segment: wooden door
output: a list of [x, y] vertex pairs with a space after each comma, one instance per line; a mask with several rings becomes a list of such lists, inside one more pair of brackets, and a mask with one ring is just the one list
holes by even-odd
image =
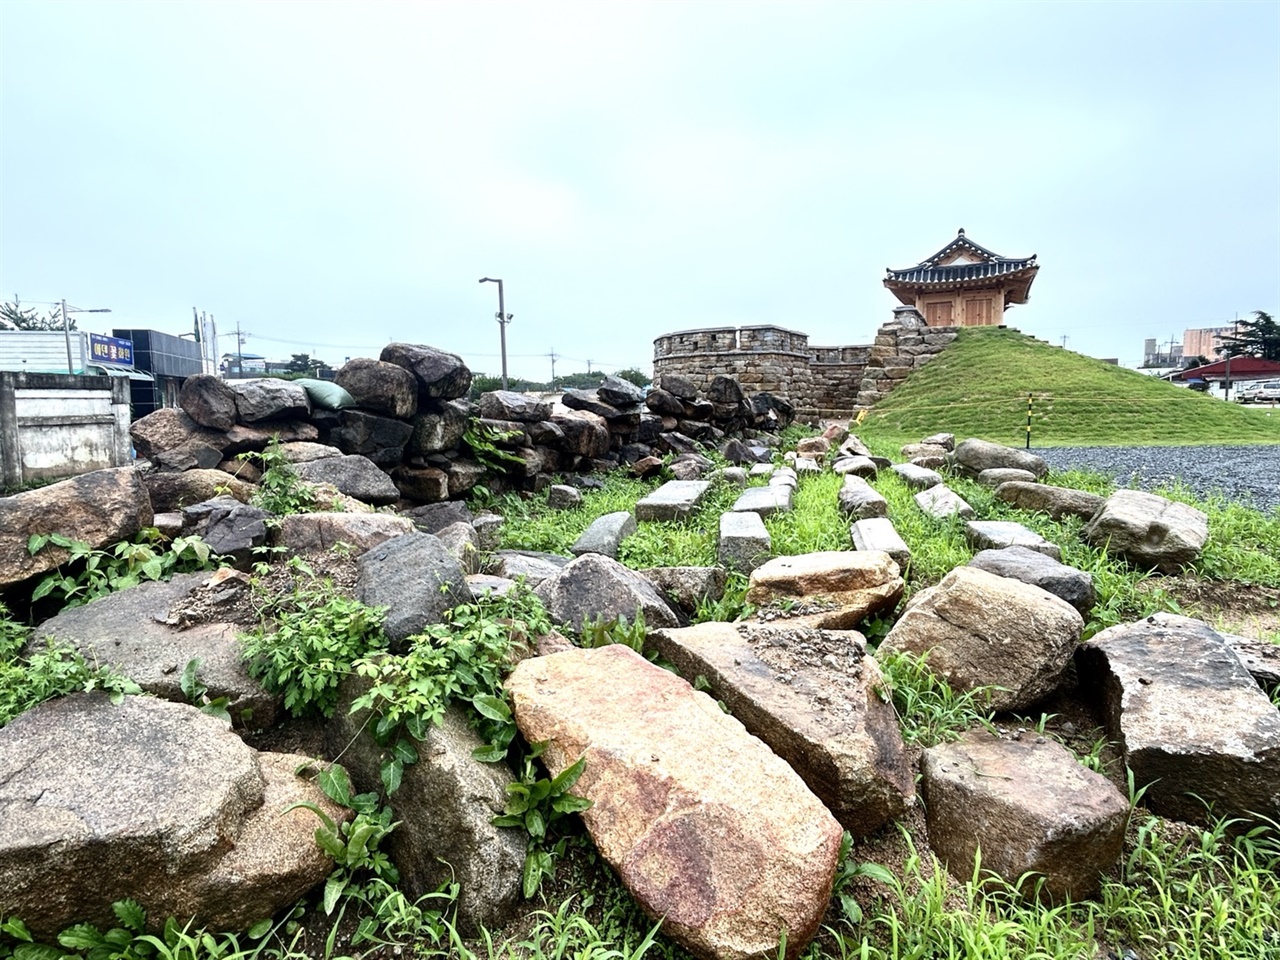
[[992, 306], [993, 302], [991, 298], [973, 298], [964, 300], [964, 326], [990, 325], [992, 321]]
[[925, 316], [926, 324], [930, 326], [949, 326], [953, 324], [953, 306], [952, 301], [925, 303]]

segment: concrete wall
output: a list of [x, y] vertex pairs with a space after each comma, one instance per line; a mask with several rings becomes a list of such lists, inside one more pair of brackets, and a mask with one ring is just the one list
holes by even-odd
[[4, 487], [12, 489], [38, 479], [58, 479], [131, 462], [129, 380], [123, 377], [36, 374], [0, 371], [0, 478]]

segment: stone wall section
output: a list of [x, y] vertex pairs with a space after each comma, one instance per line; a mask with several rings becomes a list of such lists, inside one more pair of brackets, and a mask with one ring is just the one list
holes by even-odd
[[849, 417], [887, 395], [913, 371], [929, 361], [955, 338], [956, 327], [928, 327], [913, 306], [895, 307], [894, 319], [880, 328], [872, 345], [811, 346], [807, 334], [771, 325], [685, 330], [663, 335], [654, 340], [654, 374], [656, 381], [665, 373], [687, 377], [704, 390], [718, 374], [737, 379], [746, 393], [768, 392], [791, 401], [798, 415], [806, 419]]
[[856, 395], [856, 405], [853, 412], [872, 407], [908, 378], [916, 370], [928, 363], [956, 338], [958, 328], [954, 326], [928, 326], [913, 306], [902, 306], [894, 309], [894, 319], [881, 327], [872, 346]]

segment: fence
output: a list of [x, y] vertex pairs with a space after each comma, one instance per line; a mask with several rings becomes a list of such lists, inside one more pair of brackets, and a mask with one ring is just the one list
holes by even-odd
[[0, 371], [0, 480], [9, 491], [36, 480], [58, 479], [109, 467], [125, 465], [131, 461], [129, 383], [125, 377], [46, 374]]

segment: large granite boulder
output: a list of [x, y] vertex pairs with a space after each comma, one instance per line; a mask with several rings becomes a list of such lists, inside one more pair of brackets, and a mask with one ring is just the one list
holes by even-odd
[[81, 606], [67, 608], [38, 626], [27, 646], [28, 653], [43, 648], [49, 640], [76, 649], [90, 662], [108, 666], [135, 681], [144, 691], [172, 702], [187, 702], [181, 684], [183, 671], [192, 660], [200, 660], [197, 676], [211, 699], [227, 697], [229, 714], [238, 725], [254, 728], [271, 727], [279, 708], [279, 698], [267, 692], [247, 671], [238, 637], [241, 627], [231, 623], [186, 624], [175, 613], [211, 579], [208, 573], [177, 574], [169, 582], [151, 581], [95, 600]]
[[985, 688], [987, 705], [997, 711], [1027, 708], [1055, 691], [1080, 638], [1084, 624], [1080, 614], [1066, 602], [1037, 587], [970, 567], [952, 569], [937, 585], [915, 594], [876, 652], [880, 658], [903, 651], [927, 659], [928, 667], [960, 693]]
[[306, 419], [311, 413], [310, 401], [303, 387], [293, 382], [274, 378], [260, 378], [255, 379], [227, 381], [228, 385], [235, 395], [237, 418], [240, 423], [253, 424], [269, 420]]
[[[484, 745], [459, 706], [447, 708], [439, 725], [429, 725], [426, 738], [416, 743], [418, 762], [405, 766], [400, 787], [390, 799], [400, 824], [383, 846], [402, 875], [399, 889], [412, 899], [434, 892], [447, 882], [457, 882], [460, 887], [456, 905], [463, 935], [476, 936], [482, 926], [493, 928], [510, 919], [520, 899], [527, 836], [523, 831], [494, 827], [491, 819], [503, 814], [507, 799], [506, 787], [515, 780], [505, 763], [486, 764], [473, 759], [472, 752]], [[357, 791], [381, 791], [381, 762], [384, 751], [373, 737], [369, 711], [349, 712], [352, 702], [367, 691], [373, 679], [352, 674], [339, 689], [339, 704], [325, 732], [329, 754], [341, 757]]]
[[481, 417], [489, 419], [513, 421], [524, 423], [534, 423], [547, 420], [551, 416], [552, 403], [528, 394], [504, 390], [482, 393], [477, 401]]
[[880, 696], [884, 681], [875, 659], [867, 655], [863, 636], [851, 631], [831, 631], [779, 626], [709, 622], [682, 629], [652, 631], [645, 640], [686, 677], [705, 677], [709, 694], [724, 702], [731, 714], [789, 764], [854, 838], [868, 835], [904, 813], [914, 799], [914, 769], [903, 744], [894, 707]]
[[600, 853], [649, 916], [663, 919], [663, 932], [697, 957], [735, 960], [779, 955], [780, 934], [786, 933], [786, 958], [797, 957], [815, 933], [829, 902], [842, 832], [839, 824], [788, 765], [703, 694], [624, 646], [615, 644], [601, 649], [568, 651], [523, 661], [506, 681], [521, 734], [530, 742], [548, 742], [542, 758], [554, 776], [584, 757], [584, 770], [573, 791], [593, 802], [581, 816]]
[[[924, 751], [921, 788], [927, 815], [929, 844], [961, 883], [972, 879], [976, 854], [981, 851], [981, 867], [1014, 885], [1028, 872], [1043, 877], [1042, 897], [1052, 900], [1080, 900], [1097, 892], [1102, 874], [1111, 869], [1121, 856], [1129, 811], [1128, 800], [1106, 778], [1083, 767], [1069, 750], [1048, 738], [1023, 735], [1020, 739], [1001, 739], [983, 731], [969, 734], [957, 742], [941, 744]], [[1034, 883], [1028, 882], [1021, 888], [1024, 896], [1034, 892]]]
[[140, 473], [130, 466], [93, 472], [4, 498], [0, 516], [0, 590], [34, 576], [51, 571], [68, 559], [68, 551], [51, 545], [33, 555], [28, 550], [28, 540], [34, 534], [58, 533], [87, 543], [96, 549], [129, 539], [152, 522], [154, 512], [147, 488]]
[[1091, 573], [1064, 564], [1038, 551], [1019, 546], [983, 550], [974, 555], [968, 565], [1002, 577], [1006, 577], [1033, 585], [1064, 600], [1076, 609], [1084, 619], [1088, 617], [1096, 601], [1096, 594]]
[[451, 400], [465, 396], [470, 388], [472, 377], [471, 371], [459, 356], [430, 346], [401, 343], [389, 343], [382, 349], [379, 359], [405, 368], [417, 378], [419, 397], [444, 400]]
[[1224, 638], [1201, 621], [1159, 613], [1144, 620], [1108, 628], [1081, 646], [1077, 659], [1081, 688], [1099, 695], [1109, 738], [1118, 741], [1138, 787], [1147, 786], [1144, 802], [1162, 816], [1195, 822], [1224, 817], [1280, 819], [1280, 712], [1254, 680], [1239, 655]]
[[435, 403], [431, 409], [421, 410], [412, 422], [413, 429], [405, 449], [407, 455], [422, 456], [454, 449], [459, 445], [468, 425], [469, 415], [467, 406], [462, 401], [451, 401], [446, 403]]
[[397, 419], [356, 410], [342, 410], [339, 415], [339, 424], [329, 432], [329, 440], [345, 454], [365, 456], [376, 465], [391, 466], [400, 463], [414, 428], [410, 423]]
[[645, 401], [645, 390], [627, 381], [615, 376], [610, 375], [605, 377], [597, 391], [599, 397], [605, 402], [615, 407], [626, 408]]
[[1065, 516], [1077, 516], [1087, 521], [1091, 519], [1104, 502], [1104, 498], [1099, 495], [1075, 489], [1018, 480], [1007, 480], [995, 486], [994, 493], [996, 498], [1024, 510], [1044, 512], [1058, 520]]
[[587, 553], [573, 560], [553, 575], [543, 580], [535, 590], [553, 621], [572, 631], [578, 631], [586, 623], [601, 619], [606, 622], [615, 621], [622, 615], [633, 623], [640, 612], [650, 628], [676, 626], [678, 621], [673, 611], [646, 578], [611, 558], [598, 553]]
[[1113, 493], [1080, 532], [1089, 543], [1104, 547], [1108, 553], [1122, 556], [1139, 567], [1174, 573], [1198, 558], [1209, 536], [1207, 516], [1196, 508], [1142, 491], [1124, 489]]
[[151, 916], [218, 930], [242, 930], [284, 908], [325, 878], [334, 865], [315, 843], [316, 816], [304, 809], [281, 812], [300, 800], [315, 804], [339, 821], [350, 815], [291, 772], [305, 758], [256, 753], [217, 719], [189, 706], [143, 697], [127, 697], [117, 706], [101, 693], [78, 694], [42, 703], [0, 730], [0, 870], [5, 914], [20, 917], [37, 938], [49, 943], [65, 927], [82, 921], [105, 927], [116, 925], [110, 904], [126, 897], [140, 902]]
[[190, 532], [199, 535], [214, 553], [244, 569], [256, 557], [256, 551], [266, 543], [268, 534], [267, 523], [273, 514], [254, 506], [243, 503], [229, 495], [221, 495], [208, 501], [183, 508], [184, 526], [190, 525]]
[[252, 498], [256, 486], [218, 469], [193, 469], [177, 473], [148, 472], [142, 476], [155, 512], [166, 513], [224, 496], [246, 503]]
[[418, 402], [418, 384], [413, 375], [402, 366], [384, 361], [367, 358], [355, 358], [345, 363], [336, 373], [335, 382], [349, 392], [360, 409], [404, 420], [412, 419], [417, 412]]
[[357, 599], [370, 606], [388, 608], [383, 630], [393, 643], [400, 643], [430, 624], [442, 622], [446, 612], [473, 599], [465, 580], [465, 574], [457, 559], [435, 535], [413, 532], [385, 541], [358, 558]]
[[600, 459], [610, 451], [610, 433], [606, 422], [602, 416], [585, 411], [578, 411], [562, 408], [563, 412], [554, 412], [551, 421], [563, 432], [565, 449], [571, 454], [590, 459]]
[[227, 435], [219, 429], [212, 429], [202, 426], [180, 408], [166, 407], [138, 419], [129, 426], [129, 433], [138, 457], [149, 459], [160, 453], [193, 441], [203, 442], [225, 451]]
[[[219, 467], [223, 462], [223, 454], [220, 449], [198, 440], [190, 440], [177, 447], [157, 453], [151, 458], [151, 464], [159, 472], [179, 472], [191, 469], [208, 469]], [[254, 469], [250, 464], [242, 464], [249, 469]]]
[[721, 567], [703, 567], [682, 566], [647, 568], [639, 572], [649, 580], [674, 609], [692, 615], [703, 602], [715, 603], [723, 597], [727, 579], [726, 570]]
[[1044, 459], [1027, 451], [983, 440], [971, 438], [960, 442], [949, 456], [950, 461], [964, 475], [975, 478], [984, 470], [998, 468], [1012, 468], [1026, 470], [1039, 479], [1048, 473], [1048, 464]]
[[198, 374], [184, 379], [178, 398], [178, 405], [196, 424], [215, 430], [226, 431], [235, 425], [237, 415], [236, 394], [222, 378], [209, 374]]
[[215, 434], [225, 457], [231, 457], [239, 453], [263, 451], [271, 443], [285, 444], [295, 442], [312, 442], [318, 439], [319, 431], [315, 424], [300, 420], [281, 420], [255, 424], [238, 423], [223, 434]]
[[376, 506], [394, 503], [399, 499], [400, 493], [392, 479], [367, 457], [353, 454], [295, 464], [293, 469], [302, 480], [317, 484], [332, 484], [340, 493]]
[[883, 611], [891, 611], [902, 597], [904, 585], [898, 566], [887, 554], [875, 551], [826, 551], [801, 555], [776, 557], [751, 571], [747, 601], [763, 609], [759, 615], [772, 618], [791, 614], [795, 624], [825, 629], [852, 629], [864, 618]]
[[291, 554], [309, 554], [325, 552], [340, 544], [345, 544], [359, 552], [368, 551], [386, 541], [416, 530], [413, 518], [382, 513], [316, 512], [281, 517], [271, 536], [271, 544], [283, 547]]

